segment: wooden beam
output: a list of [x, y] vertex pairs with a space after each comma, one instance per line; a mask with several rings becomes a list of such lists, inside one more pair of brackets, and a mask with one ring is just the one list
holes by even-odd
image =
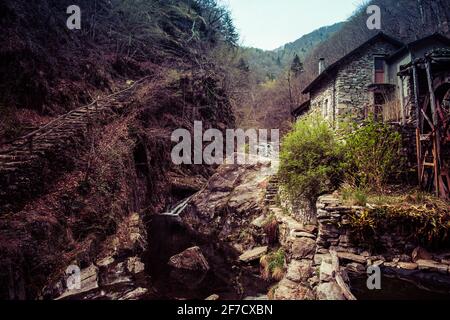
[[422, 162], [421, 157], [422, 159], [421, 150], [421, 146], [420, 129], [418, 128], [416, 128], [416, 148], [417, 164], [418, 182], [420, 187], [422, 187], [422, 166], [421, 164]]
[[434, 171], [434, 182], [436, 194], [439, 198], [440, 194], [440, 183], [439, 179], [440, 171], [440, 140], [438, 122], [438, 116], [436, 106], [436, 99], [433, 86], [432, 71], [431, 62], [428, 58], [425, 67], [426, 65], [426, 70], [428, 86], [432, 116], [432, 120], [434, 128], [433, 137], [432, 135], [433, 141], [433, 152], [434, 162], [433, 160], [435, 166]]
[[429, 93], [430, 99], [430, 103], [432, 114], [433, 125], [437, 128], [438, 124], [438, 117], [436, 107], [436, 98], [434, 92], [432, 75], [431, 66], [431, 61], [427, 61], [426, 65], [426, 69], [428, 84]]
[[405, 82], [404, 76], [402, 76], [400, 77], [401, 81], [400, 99], [401, 105], [401, 111], [402, 121], [402, 125], [405, 125], [406, 123], [406, 111], [405, 102], [404, 85], [404, 80]]
[[419, 104], [419, 91], [418, 80], [417, 67], [414, 63], [412, 66], [413, 76], [413, 84], [414, 104], [416, 116], [416, 144], [417, 164], [417, 168], [419, 183], [419, 187], [423, 185], [422, 162], [422, 149], [420, 136], [422, 135], [421, 107]]
[[412, 68], [413, 72], [413, 76], [414, 96], [414, 103], [415, 107], [417, 124], [417, 128], [421, 129], [421, 117], [419, 101], [419, 89], [418, 80], [417, 67], [414, 63]]

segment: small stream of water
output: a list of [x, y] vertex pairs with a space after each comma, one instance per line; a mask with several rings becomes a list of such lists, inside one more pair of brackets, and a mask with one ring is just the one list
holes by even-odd
[[189, 202], [192, 198], [192, 196], [191, 196], [182, 201], [172, 209], [170, 211], [163, 213], [157, 215], [161, 216], [174, 217], [179, 217], [180, 214], [185, 210], [189, 203]]
[[[175, 214], [163, 214], [152, 217], [148, 224], [149, 244], [149, 249], [145, 257], [148, 275], [150, 275], [152, 288], [158, 290], [154, 299], [190, 299], [199, 300], [204, 299], [213, 294], [218, 294], [221, 300], [240, 299], [251, 296], [259, 296], [267, 293], [271, 284], [263, 280], [260, 276], [258, 263], [252, 266], [245, 266], [238, 263], [237, 259], [239, 254], [230, 246], [219, 242], [213, 238], [203, 236], [185, 226], [180, 219], [174, 219]], [[210, 266], [210, 271], [202, 273], [176, 269], [169, 266], [168, 262], [171, 257], [193, 246], [199, 246]], [[184, 206], [184, 201], [171, 212], [181, 212]]]
[[350, 278], [350, 285], [352, 292], [358, 300], [450, 300], [450, 279], [439, 274], [428, 272], [423, 272], [419, 271], [400, 277], [392, 272], [383, 272], [381, 283], [381, 290], [369, 290], [367, 287], [367, 275], [361, 275], [349, 274]]

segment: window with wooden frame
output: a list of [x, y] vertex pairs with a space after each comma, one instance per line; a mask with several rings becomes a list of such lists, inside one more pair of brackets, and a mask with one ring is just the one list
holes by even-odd
[[385, 61], [384, 57], [375, 57], [374, 60], [374, 73], [375, 71], [374, 81], [376, 84], [380, 84], [385, 83]]

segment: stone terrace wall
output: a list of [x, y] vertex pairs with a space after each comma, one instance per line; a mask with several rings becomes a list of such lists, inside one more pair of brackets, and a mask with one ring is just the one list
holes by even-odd
[[[342, 206], [339, 199], [332, 196], [325, 196], [320, 198], [317, 207], [317, 215], [319, 230], [317, 242], [318, 247], [329, 250], [334, 250], [340, 252], [348, 252], [356, 254], [362, 254], [366, 256], [370, 253], [368, 248], [369, 244], [359, 243], [353, 243], [352, 238], [351, 217], [364, 209], [356, 206]], [[406, 235], [394, 231], [392, 233], [375, 236], [375, 242], [378, 248], [383, 248], [382, 251], [387, 252], [391, 255], [396, 254], [402, 254], [406, 251], [410, 252], [418, 245], [413, 242], [406, 240]], [[382, 253], [384, 252], [371, 252], [373, 253]]]
[[320, 198], [317, 204], [318, 233], [316, 242], [317, 246], [316, 252], [325, 258], [329, 257], [330, 250], [333, 250], [337, 252], [342, 265], [346, 263], [347, 270], [358, 272], [365, 272], [365, 268], [370, 265], [375, 264], [379, 266], [402, 270], [421, 270], [437, 272], [446, 275], [450, 275], [450, 251], [437, 254], [432, 254], [421, 248], [413, 241], [408, 239], [408, 233], [402, 230], [403, 226], [399, 226], [375, 237], [374, 243], [381, 249], [375, 250], [367, 247], [367, 243], [356, 243], [352, 241], [351, 215], [360, 212], [363, 208], [359, 207], [343, 206], [338, 198], [328, 195]]

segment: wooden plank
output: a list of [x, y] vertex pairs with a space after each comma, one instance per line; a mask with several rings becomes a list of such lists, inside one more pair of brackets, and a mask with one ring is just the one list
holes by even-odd
[[438, 158], [439, 160], [438, 150], [438, 146], [437, 131], [436, 132], [433, 136], [433, 152], [434, 174], [435, 190], [437, 197], [440, 197], [440, 183], [439, 178], [440, 174], [439, 165]]
[[417, 67], [414, 63], [412, 67], [413, 71], [413, 76], [414, 96], [414, 103], [415, 107], [417, 124], [417, 127], [420, 131], [421, 125], [421, 117], [420, 110], [421, 108], [419, 104], [419, 89], [418, 82]]
[[417, 164], [418, 178], [419, 186], [423, 185], [422, 184], [422, 161], [421, 138], [420, 129], [418, 126], [416, 129], [416, 146]]
[[430, 103], [432, 114], [432, 115], [433, 124], [436, 128], [438, 124], [438, 119], [436, 109], [436, 98], [434, 93], [432, 76], [431, 71], [431, 62], [427, 61], [426, 65], [426, 69], [428, 84]]
[[437, 130], [438, 126], [438, 117], [436, 107], [436, 98], [434, 92], [433, 85], [433, 81], [431, 72], [431, 61], [427, 59], [426, 66], [426, 72], [427, 76], [429, 93], [431, 110], [432, 112], [432, 118], [434, 127], [433, 134], [433, 141], [434, 175], [434, 183], [436, 195], [439, 197], [440, 195], [439, 170], [440, 171], [439, 165], [440, 153], [440, 143], [439, 130]]

